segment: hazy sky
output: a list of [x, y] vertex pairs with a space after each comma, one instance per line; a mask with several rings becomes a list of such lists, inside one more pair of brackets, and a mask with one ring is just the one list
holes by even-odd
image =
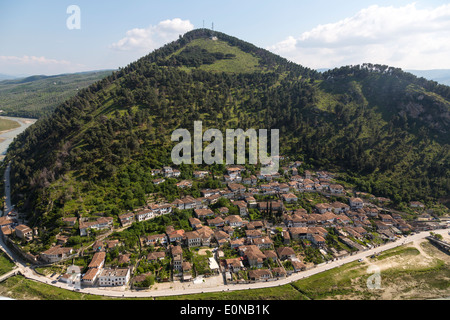
[[[450, 69], [450, 2], [437, 0], [409, 1], [360, 0], [356, 1], [322, 0], [309, 1], [271, 0], [186, 1], [172, 0], [159, 1], [147, 0], [110, 1], [96, 0], [44, 0], [0, 0], [0, 73], [15, 75], [53, 74], [112, 68], [124, 66], [166, 43], [177, 39], [179, 35], [195, 28], [209, 27], [214, 23], [215, 29], [262, 47], [298, 63], [311, 68], [326, 68], [368, 62], [385, 64], [406, 69]], [[79, 9], [79, 14], [68, 7], [75, 4]]]

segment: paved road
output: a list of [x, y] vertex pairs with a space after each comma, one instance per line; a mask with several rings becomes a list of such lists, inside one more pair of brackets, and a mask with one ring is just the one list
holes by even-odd
[[[188, 294], [222, 292], [226, 291], [243, 290], [273, 287], [287, 284], [340, 266], [344, 264], [358, 260], [372, 255], [387, 250], [418, 240], [423, 239], [430, 234], [428, 231], [412, 235], [384, 245], [335, 261], [301, 272], [295, 274], [286, 278], [276, 281], [234, 285], [230, 285], [214, 287], [173, 289], [141, 291], [132, 291], [121, 288], [84, 288], [79, 291], [83, 293], [115, 297], [133, 297], [137, 298], [167, 296]], [[29, 268], [22, 264], [19, 264], [19, 269], [24, 276], [30, 279], [65, 289], [71, 290], [75, 290], [75, 287], [59, 282], [52, 283], [52, 279], [38, 275]], [[444, 230], [435, 230], [434, 233], [446, 234], [448, 229]]]
[[10, 170], [11, 172], [10, 164], [8, 164], [6, 169], [5, 170], [4, 180], [5, 188], [5, 210], [3, 213], [4, 216], [6, 216], [12, 209], [13, 208], [11, 202], [11, 195], [10, 190], [11, 192], [10, 185]]
[[1, 282], [12, 276], [18, 275], [16, 274], [19, 272], [19, 268], [14, 268], [14, 269], [7, 273], [2, 275], [1, 277], [0, 275], [0, 282]]

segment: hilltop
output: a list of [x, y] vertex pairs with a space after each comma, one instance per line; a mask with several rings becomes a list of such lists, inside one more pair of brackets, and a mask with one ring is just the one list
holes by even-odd
[[[369, 64], [345, 67], [321, 73], [289, 61], [246, 42], [219, 32], [201, 29], [192, 31], [93, 84], [58, 106], [48, 118], [40, 120], [12, 143], [6, 159], [11, 162], [13, 198], [21, 211], [27, 212], [33, 224], [54, 227], [62, 216], [73, 215], [100, 214], [112, 216], [145, 204], [147, 195], [155, 191], [150, 170], [171, 164], [170, 151], [174, 145], [169, 138], [175, 128], [186, 128], [192, 132], [194, 120], [202, 120], [204, 128], [280, 129], [280, 154], [304, 161], [317, 168], [343, 171], [341, 179], [364, 191], [391, 198], [398, 204], [414, 200], [448, 202], [450, 167], [449, 137], [450, 109], [450, 88], [412, 75], [396, 68]], [[164, 186], [164, 195], [168, 197], [178, 193], [172, 181]], [[180, 167], [181, 178], [189, 178], [197, 167]], [[208, 168], [219, 172], [224, 171], [223, 165]]]

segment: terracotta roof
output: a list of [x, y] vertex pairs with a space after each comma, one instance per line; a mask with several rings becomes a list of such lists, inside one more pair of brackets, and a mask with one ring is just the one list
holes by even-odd
[[183, 251], [182, 250], [181, 246], [172, 246], [171, 251], [172, 255], [177, 255], [182, 254]]
[[278, 257], [279, 256], [295, 255], [295, 251], [292, 248], [288, 247], [279, 247], [277, 250]]
[[197, 216], [197, 217], [201, 217], [209, 215], [214, 215], [214, 213], [211, 209], [207, 208], [203, 209], [195, 209], [194, 211]]
[[156, 252], [152, 252], [147, 255], [147, 260], [155, 260], [163, 258], [166, 256], [166, 253], [163, 251], [158, 252], [160, 251]]
[[269, 258], [276, 259], [277, 257], [277, 255], [275, 251], [273, 250], [267, 250], [262, 253], [267, 257], [265, 258]]
[[291, 234], [306, 234], [308, 230], [308, 228], [306, 227], [292, 227], [288, 229]]
[[0, 217], [0, 226], [9, 225], [7, 224], [11, 224], [15, 221], [14, 220], [7, 216], [3, 216], [5, 217]]
[[243, 221], [241, 217], [237, 215], [229, 215], [231, 216], [227, 216], [224, 220], [229, 223], [243, 222], [241, 221]]
[[190, 239], [195, 239], [200, 238], [200, 234], [196, 231], [189, 231], [185, 233], [185, 237], [189, 240]]
[[42, 253], [42, 254], [47, 255], [51, 255], [66, 254], [70, 253], [73, 249], [68, 247], [62, 247], [58, 245], [58, 246], [51, 247], [51, 248], [43, 252]]
[[107, 276], [124, 277], [128, 274], [129, 270], [128, 268], [118, 268], [116, 269], [103, 269], [100, 276], [104, 277]]
[[214, 231], [214, 236], [217, 240], [228, 239], [230, 238], [229, 234], [222, 231], [216, 231], [215, 233]]
[[97, 275], [99, 271], [99, 269], [97, 268], [91, 268], [86, 272], [82, 278], [82, 280], [87, 281], [92, 281]]
[[253, 278], [258, 279], [264, 276], [266, 276], [269, 278], [273, 277], [272, 276], [272, 274], [270, 270], [266, 269], [258, 269], [256, 270], [249, 270], [248, 274], [249, 276], [249, 278]]
[[15, 229], [21, 231], [23, 233], [32, 232], [32, 229], [29, 227], [25, 225], [21, 224], [21, 225], [16, 226]]
[[104, 261], [104, 260], [106, 257], [106, 253], [104, 252], [98, 252], [96, 253], [95, 253], [89, 265], [88, 264], [88, 268], [99, 268]]

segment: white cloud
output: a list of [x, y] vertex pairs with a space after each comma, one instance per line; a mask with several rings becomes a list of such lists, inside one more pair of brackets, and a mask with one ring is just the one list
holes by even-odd
[[8, 63], [24, 65], [37, 65], [35, 64], [44, 65], [70, 65], [70, 61], [63, 60], [49, 59], [42, 56], [43, 57], [29, 56], [25, 55], [21, 57], [15, 56], [0, 56], [0, 62], [3, 63]]
[[83, 71], [85, 66], [81, 64], [76, 64], [66, 60], [59, 60], [47, 58], [43, 56], [42, 57], [23, 55], [25, 56], [0, 56], [0, 70], [2, 73], [15, 74], [27, 74], [31, 75], [38, 74], [46, 74], [46, 75], [62, 73], [67, 73]]
[[355, 64], [367, 62], [385, 64], [406, 69], [419, 69], [450, 68], [450, 4], [430, 9], [418, 9], [414, 3], [401, 7], [382, 7], [375, 5], [362, 10], [353, 16], [337, 22], [318, 26], [296, 37], [292, 36], [268, 48], [270, 50], [302, 65], [313, 68], [321, 68]]
[[182, 20], [178, 18], [166, 20], [160, 22], [155, 26], [151, 25], [146, 28], [135, 28], [126, 32], [126, 37], [123, 38], [110, 46], [113, 49], [127, 51], [151, 51], [158, 48], [163, 45], [178, 38], [178, 36], [192, 30], [194, 27], [189, 20]]

